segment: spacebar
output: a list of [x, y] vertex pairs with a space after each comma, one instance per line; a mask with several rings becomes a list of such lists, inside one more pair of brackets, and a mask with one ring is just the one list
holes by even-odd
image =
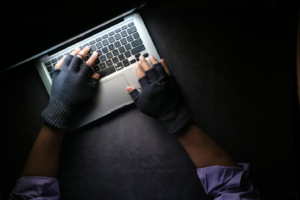
[[131, 50], [131, 53], [134, 54], [135, 54], [143, 50], [145, 50], [145, 48], [143, 44]]
[[116, 71], [114, 67], [115, 66], [112, 66], [104, 70], [100, 71], [100, 78], [102, 78]]

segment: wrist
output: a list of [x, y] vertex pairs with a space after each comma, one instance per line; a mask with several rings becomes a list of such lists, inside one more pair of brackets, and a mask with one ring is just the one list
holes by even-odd
[[70, 106], [68, 106], [57, 100], [53, 97], [51, 95], [48, 105], [45, 110], [41, 113], [42, 117], [45, 121], [45, 123], [54, 128], [65, 130], [69, 128], [71, 124], [72, 116], [73, 112], [73, 108]]
[[157, 119], [162, 122], [167, 128], [167, 129], [170, 134], [174, 134], [181, 130], [187, 125], [190, 120], [190, 115], [188, 111], [184, 105], [179, 103], [174, 107], [174, 108], [162, 115]]

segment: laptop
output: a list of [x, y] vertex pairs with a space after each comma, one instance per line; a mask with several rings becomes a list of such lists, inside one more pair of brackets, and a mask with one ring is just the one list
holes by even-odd
[[72, 131], [111, 113], [123, 107], [134, 103], [130, 96], [126, 90], [127, 86], [135, 87], [140, 91], [140, 86], [134, 65], [135, 62], [139, 62], [139, 56], [143, 55], [152, 67], [148, 57], [150, 54], [159, 60], [160, 58], [142, 19], [135, 7], [129, 11], [118, 16], [62, 43], [51, 48], [45, 53], [42, 52], [34, 61], [36, 68], [49, 95], [51, 91], [53, 69], [57, 62], [65, 55], [70, 53], [77, 47], [83, 48], [88, 45], [91, 49], [90, 53], [86, 56], [85, 61], [89, 58], [94, 51], [97, 51], [99, 56], [92, 68], [96, 72], [100, 73], [99, 87], [93, 99], [87, 104], [83, 105], [75, 111], [74, 119], [71, 128], [67, 131]]

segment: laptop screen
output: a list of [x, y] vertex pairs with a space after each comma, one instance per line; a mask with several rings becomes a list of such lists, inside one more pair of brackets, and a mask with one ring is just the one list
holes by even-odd
[[[1, 66], [0, 74], [4, 72], [19, 66], [40, 56], [46, 54], [52, 54], [61, 49], [71, 45], [84, 39], [92, 34], [96, 34], [97, 30], [99, 33], [99, 28], [104, 27], [125, 16], [145, 6], [147, 4], [143, 3], [144, 4], [139, 3], [131, 7], [131, 9], [125, 8], [126, 10], [120, 8], [115, 10], [115, 13], [110, 9], [111, 12], [104, 17], [102, 17], [96, 20], [92, 19], [91, 21], [87, 20], [86, 22], [80, 21], [75, 20], [71, 22], [61, 20], [56, 26], [54, 22], [39, 22], [43, 25], [39, 25], [28, 30], [30, 33], [30, 38], [36, 38], [36, 40], [32, 40], [31, 42], [19, 40], [18, 45], [25, 44], [27, 50], [23, 52], [17, 56], [14, 54], [9, 54], [12, 58], [8, 57]], [[45, 28], [47, 34], [43, 35], [44, 30], [40, 29], [44, 26], [50, 28], [54, 32], [53, 37], [49, 36]], [[68, 25], [69, 28], [64, 26]], [[30, 46], [26, 45], [27, 42]], [[60, 27], [62, 27], [61, 30], [60, 32]], [[57, 29], [58, 33], [55, 31]]]

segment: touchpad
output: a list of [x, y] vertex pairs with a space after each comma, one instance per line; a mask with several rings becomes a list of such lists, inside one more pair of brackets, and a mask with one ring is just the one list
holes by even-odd
[[129, 86], [127, 81], [124, 75], [120, 75], [110, 80], [100, 84], [99, 86], [99, 90], [97, 94], [96, 100], [97, 106], [101, 114], [102, 114], [113, 111], [114, 109], [132, 101], [132, 100], [126, 89], [127, 86]]

